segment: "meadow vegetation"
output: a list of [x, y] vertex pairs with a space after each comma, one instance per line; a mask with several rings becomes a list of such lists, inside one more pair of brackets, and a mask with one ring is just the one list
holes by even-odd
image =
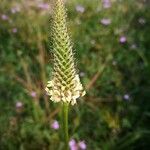
[[[150, 146], [150, 132], [149, 128], [150, 110], [150, 64], [150, 4], [148, 0], [67, 0], [66, 5], [68, 12], [68, 25], [71, 36], [74, 43], [75, 54], [81, 80], [86, 90], [87, 95], [78, 100], [76, 105], [69, 108], [69, 118], [70, 149], [73, 150], [71, 146], [73, 142], [77, 150], [87, 149], [88, 150], [148, 150]], [[25, 0], [16, 0], [12, 1], [6, 0], [1, 0], [0, 3], [0, 150], [62, 150], [64, 145], [61, 139], [62, 135], [60, 128], [61, 124], [60, 115], [60, 105], [50, 101], [45, 91], [46, 83], [50, 78], [52, 70], [52, 60], [49, 37], [50, 33], [51, 3], [47, 0]]]

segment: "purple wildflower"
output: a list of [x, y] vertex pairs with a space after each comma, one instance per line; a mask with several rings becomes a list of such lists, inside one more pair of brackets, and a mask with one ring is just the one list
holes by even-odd
[[38, 3], [38, 8], [45, 10], [49, 9], [49, 7], [48, 3], [40, 3], [39, 5]]
[[126, 94], [122, 97], [126, 100], [129, 100], [130, 99], [130, 95], [128, 94]]
[[69, 142], [69, 144], [70, 150], [78, 150], [77, 144], [75, 140], [73, 139], [72, 138]]
[[14, 14], [20, 11], [20, 8], [18, 7], [14, 7], [12, 8], [11, 9], [11, 13]]
[[75, 140], [76, 139], [71, 139], [69, 142], [69, 144], [70, 150], [86, 150], [87, 147], [84, 141], [81, 141], [77, 143]]
[[17, 31], [17, 28], [13, 28], [12, 31], [13, 33], [17, 33], [18, 29]]
[[23, 103], [19, 101], [17, 102], [16, 103], [16, 108], [22, 108], [23, 107]]
[[8, 20], [9, 18], [7, 15], [3, 14], [1, 16], [2, 21], [3, 20]]
[[84, 141], [80, 141], [78, 144], [78, 145], [81, 150], [85, 150], [87, 146], [86, 145]]
[[125, 43], [126, 43], [127, 39], [125, 36], [121, 36], [119, 40], [121, 44], [122, 42], [122, 44]]
[[101, 23], [102, 24], [106, 26], [110, 24], [111, 24], [111, 19], [105, 18], [100, 21]]
[[69, 146], [72, 146], [76, 144], [76, 141], [73, 139], [72, 138], [69, 142]]
[[30, 94], [34, 99], [37, 95], [38, 94], [34, 91], [33, 90]]
[[12, 8], [11, 11], [13, 14], [16, 13], [16, 9], [14, 8]]
[[111, 7], [111, 3], [110, 0], [103, 0], [102, 3], [103, 3], [103, 7], [106, 8], [110, 8]]
[[60, 129], [59, 128], [59, 124], [57, 120], [56, 120], [51, 124], [51, 128], [52, 128], [56, 130]]
[[84, 13], [85, 9], [83, 6], [79, 5], [76, 6], [76, 11], [82, 13]]

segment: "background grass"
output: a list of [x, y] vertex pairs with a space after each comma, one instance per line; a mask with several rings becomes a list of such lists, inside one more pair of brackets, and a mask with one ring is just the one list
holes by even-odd
[[[78, 141], [83, 140], [86, 142], [88, 150], [148, 150], [150, 145], [150, 132], [149, 128], [150, 110], [150, 82], [149, 78], [150, 74], [150, 68], [149, 64], [150, 58], [150, 33], [150, 4], [148, 0], [112, 0], [110, 8], [104, 9], [102, 1], [96, 0], [71, 0], [66, 3], [68, 10], [68, 24], [76, 52], [77, 64], [82, 82], [86, 88], [87, 94], [83, 99], [78, 100], [78, 105], [70, 108], [69, 121], [69, 130], [71, 137]], [[41, 8], [41, 3], [49, 4], [49, 1], [24, 0], [17, 0], [13, 1], [5, 0], [1, 0], [0, 3], [0, 95], [0, 150], [61, 150], [64, 144], [61, 140], [62, 134], [60, 130], [55, 130], [51, 128], [51, 123], [56, 119], [60, 124], [60, 105], [52, 103], [46, 95], [44, 90], [46, 83], [49, 79], [51, 74], [52, 66], [51, 56], [49, 46], [49, 40], [51, 8]], [[109, 19], [110, 24], [106, 25], [101, 23], [102, 19]], [[121, 43], [120, 39], [122, 36], [126, 38], [125, 42]], [[75, 10], [80, 6], [85, 12]], [[18, 102], [22, 103], [21, 107], [15, 107]], [[16, 8], [16, 12], [12, 11]]]

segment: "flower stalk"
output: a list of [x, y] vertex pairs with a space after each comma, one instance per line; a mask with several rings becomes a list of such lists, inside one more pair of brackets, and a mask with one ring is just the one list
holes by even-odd
[[68, 127], [68, 115], [69, 107], [68, 103], [63, 103], [62, 113], [63, 127], [63, 132], [65, 144], [65, 150], [69, 150], [69, 145], [68, 144], [69, 140]]

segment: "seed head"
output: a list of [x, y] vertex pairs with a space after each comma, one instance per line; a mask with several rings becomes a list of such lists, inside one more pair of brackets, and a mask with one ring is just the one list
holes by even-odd
[[69, 34], [68, 33], [66, 18], [66, 9], [65, 9], [63, 0], [55, 0], [54, 5], [54, 7], [52, 17], [52, 42], [53, 58], [54, 62], [52, 78], [50, 82], [49, 80], [46, 89], [47, 93], [50, 97], [51, 100], [55, 102], [62, 102], [71, 103], [73, 106], [76, 102], [76, 99], [80, 97], [85, 95], [85, 91], [84, 91], [78, 75], [75, 68], [74, 57], [73, 49]]

